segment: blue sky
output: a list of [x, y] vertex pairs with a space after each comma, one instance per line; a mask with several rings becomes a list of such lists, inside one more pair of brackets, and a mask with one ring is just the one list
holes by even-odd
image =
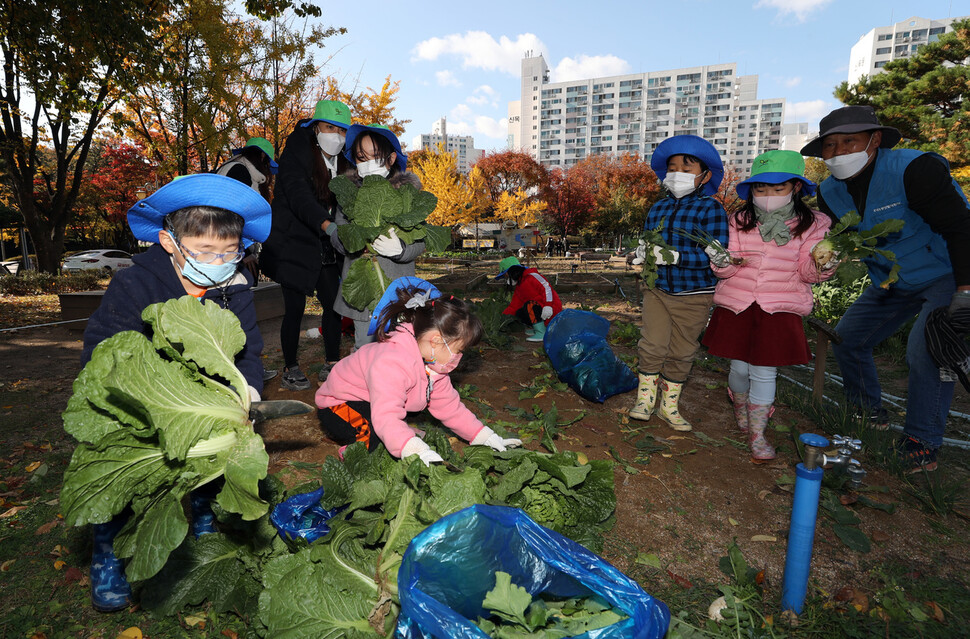
[[668, 2], [559, 1], [395, 2], [362, 1], [323, 4], [323, 23], [346, 27], [349, 33], [329, 39], [322, 55], [331, 57], [323, 72], [338, 78], [345, 89], [357, 85], [379, 88], [388, 74], [401, 83], [395, 109], [398, 118], [412, 120], [401, 140], [408, 145], [417, 134], [428, 133], [434, 120], [447, 116], [449, 134], [474, 135], [477, 149], [501, 149], [505, 145], [508, 102], [519, 99], [519, 66], [525, 50], [543, 53], [554, 81], [644, 72], [728, 62], [737, 62], [739, 75], [759, 74], [758, 98], [787, 98], [786, 122], [807, 121], [815, 128], [820, 117], [839, 105], [831, 93], [836, 85], [846, 79], [850, 49], [868, 30], [916, 16], [934, 19], [970, 14], [970, 0], [680, 0]]

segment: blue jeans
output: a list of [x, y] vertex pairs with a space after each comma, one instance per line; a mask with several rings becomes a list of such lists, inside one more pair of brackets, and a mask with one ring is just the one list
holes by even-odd
[[909, 370], [907, 405], [904, 432], [934, 449], [940, 447], [953, 394], [954, 382], [941, 382], [938, 369], [928, 353], [924, 332], [926, 318], [930, 310], [948, 305], [955, 290], [955, 284], [952, 274], [929, 283], [921, 289], [901, 291], [893, 287], [887, 290], [874, 285], [868, 287], [850, 307], [835, 328], [844, 341], [833, 350], [844, 380], [844, 388], [847, 400], [854, 405], [871, 409], [881, 408], [881, 390], [872, 353], [875, 346], [892, 335], [899, 327], [918, 314], [918, 318], [908, 336], [906, 353]]

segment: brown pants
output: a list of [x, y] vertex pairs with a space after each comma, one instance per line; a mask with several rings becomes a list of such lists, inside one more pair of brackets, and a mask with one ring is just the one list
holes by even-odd
[[646, 289], [644, 293], [641, 327], [641, 337], [638, 343], [639, 361], [638, 368], [641, 373], [655, 374], [659, 372], [665, 378], [674, 382], [682, 382], [687, 379], [699, 344], [698, 338], [707, 324], [713, 299], [713, 293], [677, 296], [669, 294], [659, 289]]

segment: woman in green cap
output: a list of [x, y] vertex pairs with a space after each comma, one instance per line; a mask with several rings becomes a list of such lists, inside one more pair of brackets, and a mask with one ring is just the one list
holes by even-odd
[[249, 186], [261, 194], [267, 201], [271, 201], [273, 182], [279, 166], [275, 160], [275, 152], [271, 143], [263, 137], [254, 137], [249, 139], [244, 147], [232, 150], [233, 158], [221, 165], [214, 173], [235, 179]]
[[729, 217], [729, 252], [711, 251], [711, 268], [719, 279], [714, 292], [715, 308], [702, 342], [713, 355], [731, 359], [728, 390], [733, 403], [738, 427], [747, 437], [753, 461], [758, 464], [775, 458], [775, 450], [764, 436], [775, 395], [777, 366], [808, 363], [811, 358], [801, 319], [811, 312], [813, 301], [811, 285], [830, 278], [839, 262], [835, 257], [828, 263], [817, 266], [810, 251], [824, 237], [832, 222], [825, 214], [811, 209], [801, 199], [814, 193], [817, 185], [804, 177], [804, 160], [798, 152], [777, 150], [764, 153], [754, 160], [751, 176], [737, 185], [736, 191], [745, 203]]
[[281, 384], [287, 390], [306, 390], [312, 385], [299, 366], [297, 355], [307, 296], [316, 294], [322, 308], [321, 329], [327, 363], [325, 370], [340, 358], [340, 315], [333, 309], [339, 287], [340, 267], [337, 256], [324, 227], [335, 219], [338, 205], [328, 186], [332, 177], [348, 170], [349, 164], [342, 154], [347, 130], [351, 124], [350, 109], [341, 101], [319, 100], [312, 118], [301, 120], [288, 138], [281, 156], [272, 206], [272, 231], [261, 252], [260, 265], [266, 275], [281, 285], [284, 299], [284, 316], [280, 331], [284, 365]]

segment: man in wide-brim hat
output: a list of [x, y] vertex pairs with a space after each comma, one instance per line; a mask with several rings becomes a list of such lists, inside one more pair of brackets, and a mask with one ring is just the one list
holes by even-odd
[[[908, 396], [903, 439], [896, 444], [897, 455], [909, 471], [935, 471], [954, 386], [953, 381], [944, 381], [927, 348], [924, 327], [931, 310], [948, 305], [951, 312], [970, 307], [970, 212], [965, 195], [950, 174], [948, 161], [940, 155], [909, 149], [892, 149], [902, 139], [899, 130], [880, 124], [871, 106], [847, 106], [834, 110], [820, 121], [820, 135], [801, 150], [802, 154], [822, 158], [832, 175], [820, 184], [818, 200], [821, 210], [840, 218], [855, 210], [862, 218], [857, 229], [865, 231], [886, 220], [903, 219], [903, 229], [880, 240], [880, 248], [893, 252], [900, 267], [899, 279], [885, 288], [870, 285], [848, 310], [836, 328], [844, 341], [834, 349], [843, 377], [846, 396], [871, 427], [882, 430], [888, 427], [888, 416], [881, 402], [881, 391], [872, 354], [873, 347], [887, 338], [915, 316], [916, 320], [907, 340]], [[886, 281], [893, 263], [880, 255], [864, 259], [873, 283]]]

